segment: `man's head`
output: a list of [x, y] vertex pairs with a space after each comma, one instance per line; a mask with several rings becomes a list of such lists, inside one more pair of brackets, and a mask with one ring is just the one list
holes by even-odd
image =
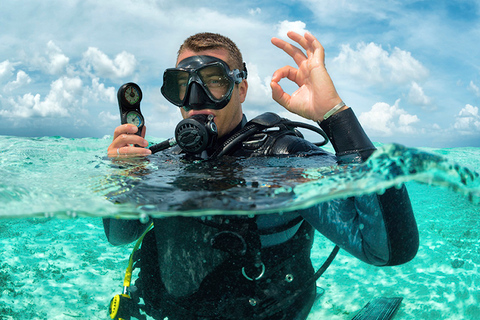
[[[177, 59], [177, 66], [186, 59], [195, 56], [208, 56], [218, 58], [227, 64], [229, 69], [244, 71], [243, 59], [241, 53], [235, 43], [228, 38], [218, 34], [210, 33], [199, 33], [186, 39], [179, 49]], [[248, 87], [245, 79], [239, 83], [235, 84], [232, 93], [230, 100], [224, 108], [217, 110], [212, 108], [210, 109], [192, 110], [188, 108], [181, 108], [181, 113], [184, 118], [188, 118], [195, 114], [212, 114], [216, 117], [214, 120], [218, 128], [218, 133], [220, 137], [228, 133], [236, 127], [242, 119], [243, 114], [241, 105], [245, 99]]]
[[198, 33], [186, 39], [179, 49], [177, 57], [177, 63], [182, 60], [178, 59], [183, 52], [187, 50], [192, 51], [198, 53], [203, 51], [216, 50], [225, 50], [228, 54], [228, 59], [224, 61], [229, 65], [232, 70], [235, 69], [243, 70], [243, 59], [242, 55], [240, 51], [234, 42], [228, 38], [219, 34], [211, 33]]

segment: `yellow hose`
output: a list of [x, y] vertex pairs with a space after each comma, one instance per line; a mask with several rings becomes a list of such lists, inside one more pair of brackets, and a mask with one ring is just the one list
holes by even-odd
[[126, 270], [123, 287], [124, 285], [124, 293], [126, 293], [126, 289], [130, 286], [132, 274], [133, 262], [133, 257], [135, 252], [137, 251], [141, 244], [145, 236], [153, 227], [153, 222], [139, 238], [136, 243], [134, 247], [130, 256], [128, 265]]

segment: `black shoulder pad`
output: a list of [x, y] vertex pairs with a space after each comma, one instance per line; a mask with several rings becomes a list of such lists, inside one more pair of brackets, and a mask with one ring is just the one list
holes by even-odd
[[274, 113], [270, 112], [266, 112], [256, 117], [249, 122], [252, 123], [267, 127], [271, 127], [276, 125], [282, 121], [282, 118], [278, 115]]

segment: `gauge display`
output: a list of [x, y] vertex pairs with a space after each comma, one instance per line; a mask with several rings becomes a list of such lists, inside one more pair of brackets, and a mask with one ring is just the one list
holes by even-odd
[[142, 130], [144, 126], [145, 122], [144, 118], [140, 110], [140, 103], [142, 99], [142, 92], [139, 86], [132, 82], [128, 82], [130, 83], [123, 84], [119, 89], [117, 93], [117, 98], [120, 112], [121, 122], [123, 124], [129, 123], [135, 125], [140, 129], [134, 134], [141, 136]]
[[137, 126], [137, 127], [141, 127], [143, 124], [143, 116], [141, 116], [138, 112], [134, 111], [130, 111], [132, 112], [128, 112], [126, 116], [127, 123], [133, 124]]
[[124, 96], [127, 102], [132, 105], [136, 104], [140, 99], [140, 94], [137, 88], [134, 87], [130, 85], [125, 88], [125, 91]]

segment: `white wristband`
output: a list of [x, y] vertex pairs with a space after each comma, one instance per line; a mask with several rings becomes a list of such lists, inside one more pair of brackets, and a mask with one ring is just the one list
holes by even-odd
[[325, 120], [327, 119], [342, 108], [343, 106], [344, 108], [345, 104], [342, 100], [340, 103], [335, 106], [324, 115], [323, 120]]

